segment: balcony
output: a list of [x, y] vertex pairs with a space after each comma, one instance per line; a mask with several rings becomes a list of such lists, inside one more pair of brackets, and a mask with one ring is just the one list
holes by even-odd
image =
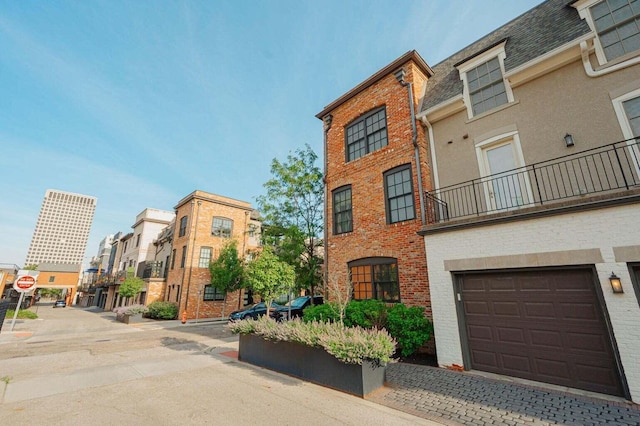
[[143, 271], [142, 279], [149, 278], [165, 278], [165, 268], [163, 268], [163, 261], [153, 261], [151, 262], [147, 262]]
[[477, 220], [501, 213], [516, 215], [523, 212], [525, 208], [538, 206], [557, 207], [563, 203], [567, 205], [584, 204], [587, 200], [600, 195], [604, 198], [615, 198], [616, 194], [626, 190], [640, 189], [640, 138], [623, 141], [533, 164], [519, 168], [441, 188], [424, 194], [428, 225], [442, 224], [466, 219], [470, 221]]

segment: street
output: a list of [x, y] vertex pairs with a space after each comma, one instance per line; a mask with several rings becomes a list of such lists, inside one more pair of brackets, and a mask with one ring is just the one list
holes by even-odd
[[139, 425], [208, 424], [260, 424], [313, 425], [336, 424], [352, 425], [371, 424], [405, 425], [412, 424], [434, 424], [429, 421], [358, 398], [245, 364], [236, 360], [237, 337], [230, 334], [220, 322], [181, 325], [178, 321], [156, 322], [128, 325], [117, 322], [113, 313], [73, 307], [51, 309], [51, 303], [37, 306], [39, 320], [18, 320], [12, 333], [6, 320], [0, 338], [0, 423], [17, 425], [34, 423], [76, 425], [84, 424], [106, 425], [127, 423]]

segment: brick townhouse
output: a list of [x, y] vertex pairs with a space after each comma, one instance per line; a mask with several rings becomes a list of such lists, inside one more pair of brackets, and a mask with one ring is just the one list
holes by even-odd
[[409, 52], [372, 76], [330, 104], [316, 116], [325, 123], [325, 173], [326, 195], [325, 259], [327, 279], [343, 285], [352, 284], [354, 300], [377, 299], [390, 303], [401, 302], [407, 305], [424, 307], [430, 317], [431, 311], [424, 243], [417, 233], [422, 227], [425, 215], [421, 192], [432, 187], [423, 127], [415, 126], [414, 112], [418, 107], [417, 101], [432, 71], [416, 52]]
[[210, 285], [209, 263], [216, 258], [226, 243], [232, 239], [236, 240], [239, 253], [243, 257], [260, 248], [260, 217], [250, 203], [198, 190], [181, 199], [175, 207], [176, 212], [172, 248], [166, 282], [165, 300], [178, 303], [181, 317], [185, 311], [187, 319], [221, 317], [225, 308], [224, 315], [247, 303], [248, 296], [244, 289], [227, 294], [226, 305], [223, 294]]

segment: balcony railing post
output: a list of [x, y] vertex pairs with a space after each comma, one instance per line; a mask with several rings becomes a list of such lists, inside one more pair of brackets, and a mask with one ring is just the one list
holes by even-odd
[[479, 216], [480, 214], [480, 209], [479, 209], [477, 197], [475, 184], [476, 183], [472, 182], [472, 186], [473, 190], [475, 207], [476, 211], [476, 215]]
[[536, 171], [535, 164], [533, 164], [532, 167], [532, 169], [534, 176], [536, 184], [536, 188], [539, 196], [540, 203], [541, 205], [543, 204], [543, 200], [538, 180], [537, 172]]
[[628, 191], [629, 188], [625, 173], [617, 150], [617, 148], [614, 144], [613, 149], [621, 172], [625, 186], [625, 187]]

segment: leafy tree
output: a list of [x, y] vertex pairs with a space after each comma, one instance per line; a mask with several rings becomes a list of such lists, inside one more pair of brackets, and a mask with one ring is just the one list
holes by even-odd
[[280, 259], [275, 255], [270, 247], [265, 247], [258, 257], [251, 261], [247, 266], [245, 276], [246, 282], [255, 292], [261, 296], [267, 307], [270, 307], [272, 302], [277, 296], [290, 290], [295, 285], [295, 272], [293, 267]]
[[244, 265], [243, 261], [238, 254], [237, 244], [237, 240], [231, 240], [222, 248], [217, 259], [211, 262], [209, 267], [211, 278], [211, 285], [224, 293], [224, 297], [222, 313], [223, 318], [226, 306], [227, 293], [242, 288], [244, 281]]
[[36, 264], [30, 264], [25, 266], [21, 269], [28, 270], [37, 270], [38, 265]]
[[273, 159], [271, 166], [272, 178], [263, 185], [267, 194], [257, 197], [257, 203], [264, 218], [263, 243], [272, 246], [279, 258], [295, 268], [296, 280], [296, 287], [300, 289], [310, 289], [311, 293], [315, 293], [315, 287], [321, 283], [322, 277], [320, 269], [322, 258], [317, 252], [322, 243], [320, 236], [323, 232], [323, 216], [324, 188], [321, 169], [315, 165], [317, 156], [307, 144], [304, 149], [296, 150], [295, 154], [289, 154], [285, 162]]
[[145, 282], [140, 278], [134, 276], [126, 278], [124, 282], [120, 285], [119, 289], [119, 293], [122, 299], [127, 298], [135, 297], [141, 292], [145, 285]]

